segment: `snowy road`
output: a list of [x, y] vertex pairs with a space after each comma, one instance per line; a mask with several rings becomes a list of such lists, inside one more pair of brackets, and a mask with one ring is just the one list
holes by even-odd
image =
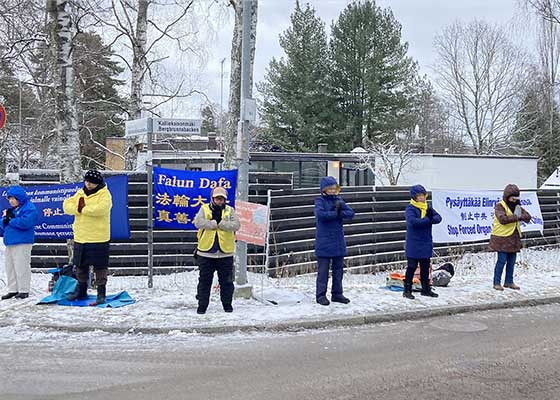
[[532, 308], [505, 310], [354, 328], [286, 334], [233, 335], [214, 337], [181, 334], [153, 336], [143, 335], [119, 335], [96, 332], [85, 334], [52, 333], [11, 328], [0, 328], [0, 398], [4, 400], [19, 399], [182, 399], [311, 399], [480, 399], [559, 399], [560, 388], [560, 304]]

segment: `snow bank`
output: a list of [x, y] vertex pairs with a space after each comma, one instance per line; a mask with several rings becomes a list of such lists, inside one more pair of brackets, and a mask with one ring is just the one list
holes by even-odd
[[[0, 301], [0, 321], [4, 326], [8, 324], [14, 329], [33, 323], [67, 326], [88, 326], [102, 329], [111, 327], [150, 328], [173, 328], [176, 335], [181, 335], [180, 329], [214, 326], [249, 325], [262, 325], [299, 320], [357, 316], [372, 313], [395, 313], [436, 306], [467, 305], [560, 295], [560, 249], [539, 250], [527, 249], [519, 256], [516, 271], [516, 282], [523, 290], [498, 292], [492, 289], [492, 278], [495, 255], [491, 253], [468, 254], [456, 263], [456, 274], [449, 287], [435, 289], [441, 295], [437, 300], [419, 296], [413, 301], [405, 301], [400, 292], [392, 292], [384, 288], [386, 273], [374, 275], [360, 275], [346, 274], [344, 280], [345, 295], [351, 299], [350, 305], [332, 304], [326, 308], [314, 302], [315, 277], [311, 275], [277, 279], [249, 273], [255, 297], [260, 298], [261, 294], [279, 300], [277, 305], [256, 300], [234, 300], [234, 313], [228, 315], [222, 311], [218, 291], [213, 291], [210, 306], [206, 315], [197, 316], [195, 295], [198, 276], [197, 272], [190, 272], [154, 277], [154, 289], [147, 289], [147, 277], [109, 277], [108, 293], [126, 290], [138, 301], [134, 305], [116, 309], [82, 308], [36, 305], [37, 301], [46, 295], [50, 275], [34, 273], [32, 279], [32, 292], [29, 299]], [[0, 248], [0, 293], [6, 292], [3, 250]]]

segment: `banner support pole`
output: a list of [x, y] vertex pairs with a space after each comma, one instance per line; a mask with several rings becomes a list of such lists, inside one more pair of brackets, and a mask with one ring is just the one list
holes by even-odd
[[154, 224], [153, 219], [153, 142], [153, 119], [149, 117], [147, 127], [147, 144], [148, 148], [147, 155], [147, 172], [148, 188], [147, 192], [148, 207], [147, 230], [148, 260], [148, 288], [153, 288], [153, 228]]

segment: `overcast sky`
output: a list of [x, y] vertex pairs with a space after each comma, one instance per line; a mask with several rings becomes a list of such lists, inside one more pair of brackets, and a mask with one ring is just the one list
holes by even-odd
[[[402, 24], [402, 38], [409, 43], [409, 55], [419, 62], [421, 73], [430, 73], [429, 66], [433, 64], [435, 56], [432, 47], [434, 37], [441, 29], [457, 20], [467, 21], [477, 18], [500, 24], [509, 24], [514, 17], [523, 19], [523, 14], [519, 11], [518, 0], [378, 0], [377, 4], [383, 7], [390, 7], [398, 21]], [[282, 58], [283, 53], [278, 40], [279, 34], [289, 27], [291, 14], [295, 5], [295, 0], [259, 0], [256, 58], [254, 75], [256, 83], [263, 79], [267, 67], [272, 57]], [[229, 63], [233, 18], [229, 17], [220, 28], [211, 50], [206, 73], [208, 84], [206, 90], [213, 102], [220, 104], [220, 60], [226, 58], [224, 66], [224, 108], [227, 108], [229, 77]], [[300, 4], [310, 3], [326, 24], [329, 31], [331, 24], [351, 0], [300, 0]]]

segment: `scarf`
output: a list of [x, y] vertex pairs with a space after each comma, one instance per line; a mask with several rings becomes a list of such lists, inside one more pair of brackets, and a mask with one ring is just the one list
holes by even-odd
[[425, 216], [427, 215], [428, 203], [426, 202], [417, 202], [416, 200], [412, 199], [411, 198], [410, 204], [419, 209], [421, 213], [421, 218], [427, 217]]
[[87, 189], [85, 185], [84, 184], [83, 190], [86, 196], [91, 196], [91, 195], [96, 193], [100, 190], [106, 186], [104, 182], [100, 184], [95, 188], [91, 190]]

